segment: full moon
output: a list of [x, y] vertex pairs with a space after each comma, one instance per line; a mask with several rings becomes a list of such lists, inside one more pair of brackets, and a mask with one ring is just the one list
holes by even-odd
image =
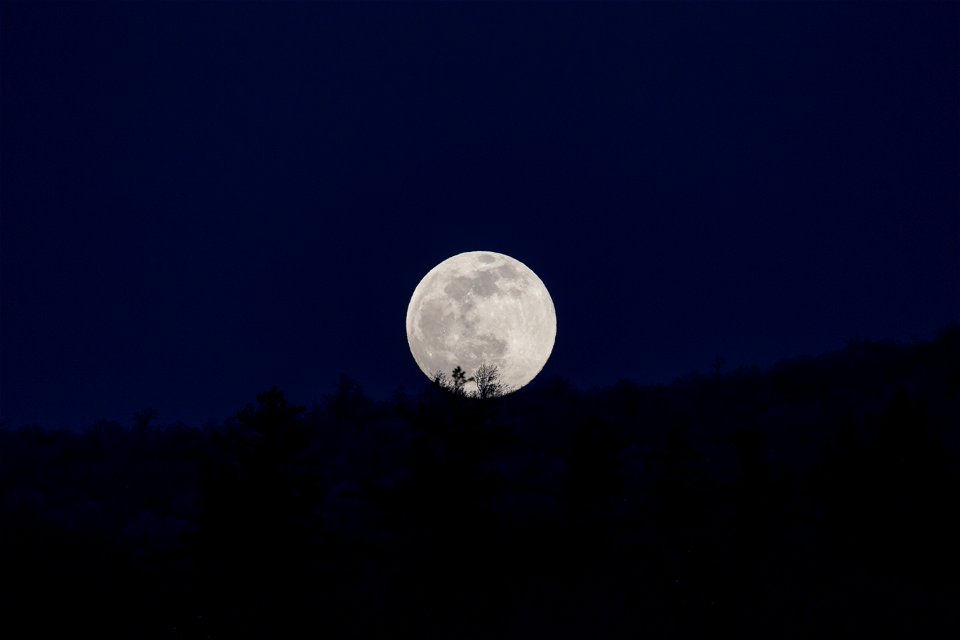
[[[429, 271], [416, 287], [409, 304], [406, 317], [406, 332], [411, 353], [422, 371], [431, 380], [439, 371], [448, 375], [458, 365], [470, 376], [483, 364], [497, 366], [508, 393], [527, 385], [542, 370], [552, 351], [556, 335], [556, 316], [553, 302], [544, 284], [534, 272], [518, 260], [503, 254], [487, 251], [470, 251], [448, 258]], [[465, 388], [468, 392], [476, 389], [476, 385], [470, 381]]]

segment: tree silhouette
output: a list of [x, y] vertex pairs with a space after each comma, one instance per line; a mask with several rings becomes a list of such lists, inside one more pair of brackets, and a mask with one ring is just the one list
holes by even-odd
[[280, 389], [274, 387], [257, 395], [257, 406], [248, 405], [226, 424], [226, 433], [217, 438], [223, 449], [205, 470], [204, 509], [199, 524], [198, 548], [204, 563], [200, 569], [208, 583], [222, 585], [211, 605], [210, 615], [218, 617], [218, 624], [245, 626], [237, 612], [256, 606], [272, 611], [280, 611], [297, 597], [296, 580], [303, 578], [315, 553], [314, 538], [319, 534], [320, 520], [311, 512], [322, 499], [321, 474], [301, 455], [311, 440], [303, 421], [304, 406], [290, 404]]
[[461, 396], [466, 395], [464, 389], [465, 383], [472, 379], [467, 379], [466, 374], [460, 366], [458, 366], [453, 369], [451, 377], [451, 382], [452, 390], [455, 395]]
[[434, 384], [455, 396], [466, 397], [465, 384], [469, 381], [473, 378], [467, 379], [464, 371], [459, 365], [452, 370], [450, 378], [442, 370], [435, 373], [433, 379]]
[[[468, 397], [480, 399], [488, 399], [502, 396], [510, 390], [503, 382], [499, 366], [483, 362], [471, 377], [467, 378], [466, 373], [460, 366], [456, 366], [452, 371], [449, 379], [442, 370], [435, 373], [432, 380], [435, 385], [458, 397]], [[474, 391], [467, 392], [465, 385], [469, 382], [474, 382], [478, 388]]]
[[137, 431], [142, 433], [147, 431], [151, 422], [156, 418], [158, 412], [152, 408], [148, 408], [141, 411], [136, 412], [134, 416], [134, 426]]
[[476, 371], [472, 379], [477, 385], [476, 398], [485, 399], [499, 397], [505, 394], [506, 388], [502, 382], [500, 372], [497, 366], [484, 363]]

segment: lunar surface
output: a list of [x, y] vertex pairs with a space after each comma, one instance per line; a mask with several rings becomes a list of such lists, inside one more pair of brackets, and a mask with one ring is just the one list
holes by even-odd
[[[541, 370], [551, 354], [556, 335], [556, 316], [553, 302], [541, 279], [524, 264], [504, 254], [486, 251], [473, 251], [459, 254], [447, 259], [428, 272], [415, 289], [407, 310], [406, 329], [410, 350], [420, 369], [432, 380], [437, 371], [449, 375], [456, 365], [462, 367], [469, 378], [482, 364], [497, 365], [508, 392], [517, 390], [530, 382]], [[469, 393], [477, 388], [471, 381], [465, 388]]]

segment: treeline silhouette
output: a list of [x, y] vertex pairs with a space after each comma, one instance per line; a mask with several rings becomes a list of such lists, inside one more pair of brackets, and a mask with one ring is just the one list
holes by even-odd
[[[434, 374], [432, 381], [435, 386], [455, 396], [468, 397], [483, 400], [501, 397], [513, 390], [502, 381], [502, 377], [499, 367], [494, 364], [482, 363], [468, 379], [466, 371], [459, 366], [455, 366], [448, 377], [444, 371], [439, 371]], [[467, 383], [472, 383], [473, 389], [467, 389]]]
[[625, 381], [605, 390], [581, 391], [560, 380], [536, 381], [521, 392], [480, 402], [431, 387], [378, 403], [346, 376], [325, 401], [309, 407], [293, 404], [276, 388], [218, 426], [155, 426], [156, 412], [143, 411], [128, 426], [105, 421], [78, 433], [27, 427], [0, 431], [0, 622], [4, 637], [42, 637], [65, 631], [101, 638], [405, 638], [675, 638], [950, 637], [960, 628], [960, 529], [956, 515], [960, 481], [960, 329], [953, 325], [926, 343], [857, 342], [832, 355], [788, 361], [769, 369], [691, 375], [666, 386], [638, 386]]

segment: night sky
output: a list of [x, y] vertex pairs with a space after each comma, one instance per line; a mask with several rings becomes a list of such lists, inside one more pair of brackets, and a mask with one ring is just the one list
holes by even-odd
[[558, 315], [557, 343], [541, 377], [561, 377], [584, 389], [626, 378], [641, 383], [666, 382], [725, 358], [728, 369], [839, 349], [853, 339], [922, 339], [960, 317], [960, 7], [952, 4], [456, 4], [4, 4], [0, 8], [0, 415], [8, 425], [85, 426], [102, 417], [128, 422], [136, 411], [153, 406], [160, 422], [222, 420], [274, 384], [297, 403], [320, 401], [346, 373], [374, 396], [387, 398], [401, 385], [413, 394], [425, 381], [408, 350], [403, 321], [412, 290], [431, 267], [455, 253], [480, 249], [507, 253], [531, 267], [550, 289]]

